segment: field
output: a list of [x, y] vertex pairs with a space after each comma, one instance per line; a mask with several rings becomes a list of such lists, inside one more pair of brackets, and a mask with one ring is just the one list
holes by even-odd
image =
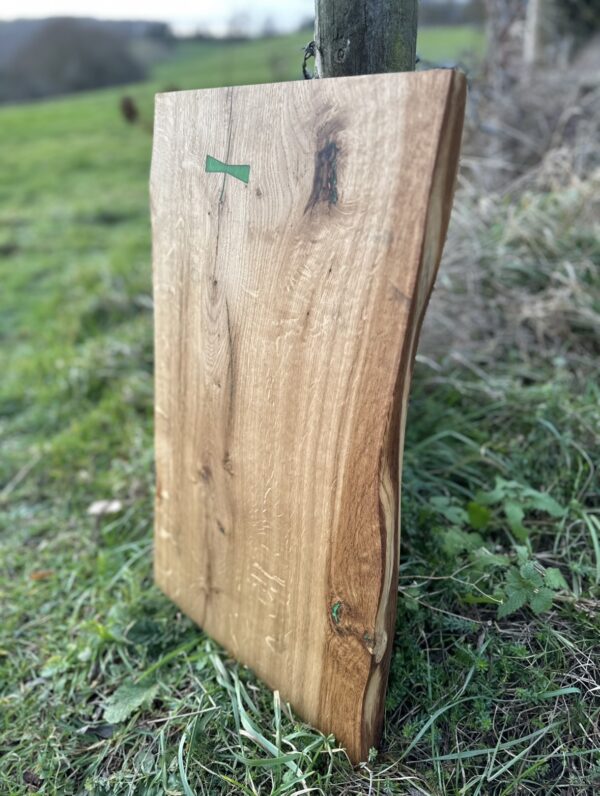
[[[541, 175], [511, 191], [483, 191], [473, 176], [482, 162], [466, 155], [448, 248], [415, 371], [405, 455], [399, 609], [382, 750], [354, 770], [334, 741], [303, 726], [247, 671], [236, 666], [164, 598], [152, 584], [151, 547], [153, 487], [152, 414], [152, 312], [147, 187], [151, 141], [151, 109], [154, 90], [285, 79], [298, 73], [304, 36], [221, 48], [188, 45], [158, 67], [151, 82], [127, 88], [142, 112], [139, 124], [127, 125], [118, 111], [122, 90], [100, 92], [33, 105], [0, 109], [0, 449], [0, 793], [84, 794], [404, 794], [589, 796], [600, 791], [600, 503], [596, 469], [600, 447], [600, 390], [598, 379], [600, 312], [598, 172]], [[459, 28], [450, 34], [426, 29], [418, 46], [423, 58], [444, 62], [481, 45], [481, 37]], [[116, 501], [112, 513], [89, 513], [98, 500]]]

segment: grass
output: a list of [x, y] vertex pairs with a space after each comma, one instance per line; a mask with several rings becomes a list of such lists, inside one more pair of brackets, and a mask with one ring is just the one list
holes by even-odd
[[[312, 36], [308, 31], [281, 38], [274, 38], [246, 44], [225, 47], [217, 43], [201, 45], [190, 44], [179, 47], [175, 58], [161, 65], [157, 71], [157, 77], [167, 85], [172, 84], [180, 88], [210, 87], [297, 79], [301, 78], [302, 51]], [[445, 63], [480, 56], [483, 50], [483, 34], [479, 29], [467, 26], [441, 27], [421, 27], [417, 47], [419, 56], [424, 60]]]
[[[597, 378], [600, 246], [595, 218], [598, 182], [594, 175], [559, 186], [533, 187], [511, 197], [460, 193], [442, 290], [461, 297], [459, 320], [476, 300], [484, 308], [472, 330], [477, 344], [451, 356], [452, 337], [440, 351], [424, 349], [416, 366], [407, 433], [402, 512], [403, 540], [398, 617], [382, 751], [354, 770], [334, 741], [303, 726], [251, 673], [232, 662], [168, 602], [152, 584], [152, 336], [147, 185], [151, 139], [147, 130], [154, 88], [274, 79], [270, 54], [294, 52], [300, 38], [222, 50], [185, 48], [159, 69], [154, 82], [130, 88], [142, 110], [143, 125], [127, 126], [118, 115], [119, 92], [111, 91], [0, 110], [0, 369], [0, 603], [0, 792], [8, 794], [325, 794], [590, 795], [600, 790], [599, 668], [600, 524], [596, 463], [600, 452], [600, 391]], [[465, 253], [478, 277], [476, 296], [451, 268], [452, 252]], [[91, 515], [89, 505], [102, 498], [119, 501], [114, 514]], [[444, 320], [433, 302], [430, 326]]]

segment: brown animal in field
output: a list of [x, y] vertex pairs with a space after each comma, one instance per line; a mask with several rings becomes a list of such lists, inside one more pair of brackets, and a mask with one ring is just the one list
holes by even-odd
[[133, 98], [129, 96], [122, 96], [120, 103], [120, 111], [125, 121], [130, 124], [135, 124], [139, 118], [139, 110]]

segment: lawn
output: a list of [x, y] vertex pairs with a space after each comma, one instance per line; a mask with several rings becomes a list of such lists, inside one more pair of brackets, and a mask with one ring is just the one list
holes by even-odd
[[[183, 88], [288, 78], [298, 73], [304, 36], [232, 47], [186, 46], [158, 67], [151, 82], [127, 89], [141, 108], [141, 123], [128, 126], [118, 112], [121, 91], [105, 91], [38, 104], [0, 109], [0, 447], [0, 794], [105, 794], [419, 794], [588, 796], [600, 791], [600, 626], [600, 490], [595, 469], [600, 451], [600, 390], [598, 383], [600, 300], [597, 175], [502, 196], [459, 192], [447, 264], [465, 255], [478, 275], [477, 299], [482, 307], [475, 345], [461, 352], [424, 347], [416, 365], [407, 430], [402, 507], [402, 544], [399, 605], [383, 747], [368, 763], [354, 770], [334, 742], [299, 723], [250, 672], [235, 665], [163, 596], [152, 583], [152, 311], [147, 187], [151, 144], [151, 99], [156, 88]], [[424, 30], [419, 47], [424, 58], [443, 61], [458, 57], [471, 32]], [[440, 292], [461, 291], [465, 319], [474, 299], [460, 280], [446, 279], [442, 269]], [[118, 501], [113, 514], [92, 515], [88, 508], [97, 500]], [[429, 325], [442, 322], [434, 300]]]

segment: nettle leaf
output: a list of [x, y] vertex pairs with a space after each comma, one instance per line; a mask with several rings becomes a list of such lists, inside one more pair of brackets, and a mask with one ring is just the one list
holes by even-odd
[[502, 502], [506, 497], [517, 495], [522, 488], [522, 485], [514, 481], [508, 481], [500, 477], [496, 477], [494, 489], [486, 492], [479, 493], [476, 497], [477, 502], [485, 506], [496, 505]]
[[491, 552], [488, 548], [483, 546], [471, 552], [470, 559], [475, 566], [480, 566], [487, 570], [493, 567], [499, 567], [506, 568], [511, 564], [509, 556], [504, 554], [499, 554]]
[[449, 556], [455, 556], [465, 551], [469, 552], [473, 551], [482, 546], [483, 540], [479, 534], [465, 531], [458, 527], [452, 527], [442, 533], [442, 542], [444, 550]]
[[513, 591], [523, 591], [527, 594], [529, 589], [529, 585], [526, 579], [524, 579], [520, 572], [514, 568], [512, 568], [506, 573], [505, 582], [505, 586], [507, 593], [511, 593]]
[[523, 545], [515, 545], [514, 548], [516, 553], [517, 559], [519, 566], [524, 564], [529, 561], [529, 551], [527, 547]]
[[519, 540], [524, 541], [528, 536], [528, 531], [523, 524], [523, 520], [525, 513], [523, 507], [516, 502], [506, 500], [503, 505], [503, 508], [510, 528], [513, 533]]
[[138, 645], [149, 645], [156, 641], [162, 634], [162, 629], [160, 625], [152, 619], [146, 618], [141, 618], [134, 622], [129, 628], [127, 632], [127, 640]]
[[523, 489], [523, 497], [528, 508], [536, 510], [557, 518], [563, 516], [566, 510], [553, 498], [548, 493], [544, 493], [530, 488]]
[[504, 618], [527, 604], [536, 615], [550, 610], [553, 603], [553, 591], [548, 585], [548, 581], [554, 583], [565, 582], [559, 570], [545, 570], [543, 577], [535, 562], [530, 560], [522, 563], [519, 569], [512, 568], [506, 573], [504, 587], [506, 597], [498, 609], [498, 618]]
[[430, 503], [437, 513], [445, 517], [448, 521], [454, 525], [463, 525], [467, 523], [468, 515], [456, 500], [445, 496], [437, 496], [430, 499]]
[[499, 618], [503, 618], [515, 612], [524, 606], [527, 601], [527, 592], [522, 590], [517, 590], [510, 593], [498, 608], [497, 614]]
[[[530, 510], [541, 512], [557, 518], [564, 516], [566, 510], [549, 494], [532, 488], [516, 481], [509, 481], [497, 476], [494, 488], [490, 491], [479, 493], [476, 498], [476, 502], [482, 506], [492, 506], [503, 504], [506, 512], [506, 505], [512, 506], [508, 511], [514, 511], [513, 506], [518, 505], [523, 512]], [[517, 529], [514, 533], [523, 532], [522, 524], [517, 524]]]
[[520, 574], [524, 581], [526, 581], [528, 587], [535, 589], [540, 588], [543, 584], [543, 580], [539, 570], [533, 561], [528, 561], [522, 565], [519, 569]]
[[536, 614], [540, 614], [551, 609], [553, 602], [553, 591], [545, 587], [536, 590], [536, 591], [530, 599], [529, 604], [532, 610]]
[[101, 623], [95, 620], [88, 621], [85, 626], [91, 633], [95, 635], [103, 642], [115, 642], [119, 643], [124, 641], [123, 637], [119, 631], [119, 630]]
[[66, 656], [53, 655], [46, 662], [40, 673], [42, 678], [52, 677], [57, 674], [65, 673], [70, 668], [71, 662], [71, 657], [67, 654]]
[[476, 530], [484, 530], [488, 525], [492, 517], [492, 513], [488, 507], [474, 501], [470, 501], [467, 507], [468, 521], [472, 528]]
[[104, 713], [104, 720], [111, 724], [123, 722], [144, 704], [150, 704], [155, 698], [158, 688], [158, 683], [150, 683], [136, 684], [132, 682], [127, 682], [120, 686], [107, 701], [106, 707]]
[[560, 589], [568, 590], [569, 587], [559, 568], [547, 568], [544, 573], [544, 580], [547, 587], [554, 590], [562, 590]]

